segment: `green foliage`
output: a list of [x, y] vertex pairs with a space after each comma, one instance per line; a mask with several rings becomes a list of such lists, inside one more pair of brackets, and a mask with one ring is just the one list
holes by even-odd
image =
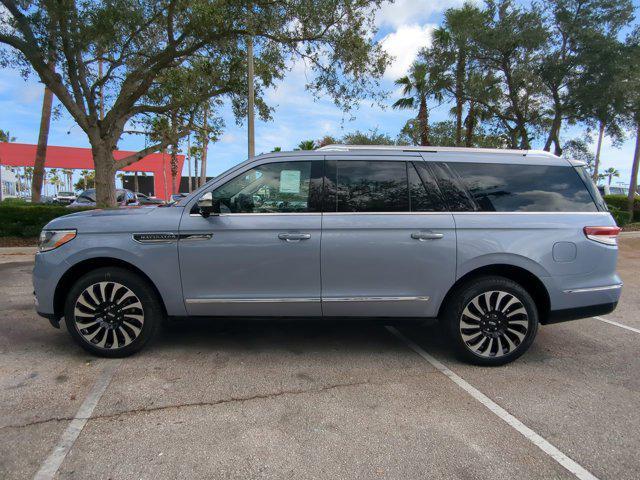
[[626, 225], [630, 222], [630, 215], [628, 211], [619, 209], [619, 208], [609, 206], [609, 210], [614, 219], [619, 227], [622, 227]]
[[387, 134], [380, 131], [376, 128], [365, 132], [357, 131], [344, 136], [341, 143], [349, 145], [396, 145], [395, 141]]
[[38, 236], [43, 227], [50, 221], [55, 218], [75, 212], [80, 209], [71, 210], [61, 206], [36, 204], [32, 204], [24, 202], [11, 202], [3, 201], [0, 205], [0, 237], [6, 237], [10, 236], [21, 237], [33, 237]]
[[[620, 210], [626, 212], [628, 211], [628, 199], [626, 195], [604, 195], [603, 197], [608, 206], [610, 210], [615, 209]], [[633, 209], [634, 213], [634, 218], [640, 218], [640, 197], [636, 196], [634, 203]]]

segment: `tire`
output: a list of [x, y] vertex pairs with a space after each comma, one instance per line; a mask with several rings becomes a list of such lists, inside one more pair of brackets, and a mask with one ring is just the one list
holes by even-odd
[[458, 356], [470, 363], [486, 366], [499, 366], [514, 361], [527, 351], [536, 336], [538, 328], [538, 313], [536, 305], [530, 294], [519, 284], [509, 279], [498, 276], [482, 276], [465, 283], [456, 291], [445, 307], [444, 318], [447, 334]]
[[75, 342], [90, 353], [103, 357], [116, 358], [129, 356], [143, 348], [156, 334], [165, 316], [156, 293], [146, 280], [131, 271], [117, 267], [99, 268], [84, 275], [73, 285], [65, 301], [65, 323], [68, 331]]

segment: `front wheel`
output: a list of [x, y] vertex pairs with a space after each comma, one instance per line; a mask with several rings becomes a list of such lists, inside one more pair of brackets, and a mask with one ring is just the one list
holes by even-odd
[[530, 294], [519, 284], [507, 278], [494, 276], [479, 277], [461, 286], [451, 299], [445, 309], [445, 320], [448, 333], [454, 347], [459, 355], [464, 359], [478, 365], [494, 366], [506, 364], [520, 357], [531, 345], [536, 335], [538, 327], [538, 314], [536, 306]]
[[138, 275], [125, 269], [114, 267], [107, 267], [97, 269], [82, 276], [72, 287], [65, 302], [65, 324], [72, 337], [82, 348], [94, 354], [105, 357], [125, 357], [138, 351], [155, 335], [164, 315], [155, 292], [145, 280]]

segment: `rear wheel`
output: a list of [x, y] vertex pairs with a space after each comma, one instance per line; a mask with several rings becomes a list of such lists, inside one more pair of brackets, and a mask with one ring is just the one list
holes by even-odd
[[516, 359], [526, 351], [534, 340], [538, 327], [538, 314], [536, 306], [531, 296], [521, 285], [504, 277], [488, 276], [477, 278], [461, 286], [445, 308], [445, 320], [449, 336], [456, 351], [463, 359], [479, 365], [503, 365]]
[[98, 269], [83, 276], [73, 285], [65, 303], [65, 323], [71, 336], [82, 348], [96, 355], [107, 357], [124, 357], [132, 354], [141, 349], [156, 333], [164, 315], [155, 292], [144, 279], [134, 273], [124, 269], [107, 267]]

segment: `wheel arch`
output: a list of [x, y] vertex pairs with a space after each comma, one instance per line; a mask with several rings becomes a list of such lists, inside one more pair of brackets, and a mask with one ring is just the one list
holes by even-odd
[[461, 285], [481, 276], [494, 275], [504, 277], [516, 282], [526, 289], [533, 299], [538, 309], [539, 319], [540, 323], [545, 324], [549, 316], [551, 302], [549, 292], [540, 278], [529, 270], [522, 267], [510, 264], [492, 264], [476, 268], [466, 273], [457, 280], [448, 291], [440, 305], [438, 312], [438, 317], [440, 317], [445, 307], [453, 295]]
[[98, 268], [109, 267], [118, 267], [132, 272], [138, 275], [146, 281], [154, 291], [162, 308], [166, 316], [167, 310], [163, 298], [157, 286], [146, 273], [136, 266], [122, 259], [111, 257], [96, 257], [83, 260], [71, 266], [62, 276], [56, 286], [54, 297], [54, 311], [57, 319], [64, 316], [64, 306], [66, 295], [76, 280], [87, 273]]

